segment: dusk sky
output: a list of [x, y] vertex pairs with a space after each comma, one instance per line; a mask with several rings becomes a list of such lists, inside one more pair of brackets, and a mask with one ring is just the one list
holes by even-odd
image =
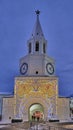
[[27, 54], [27, 40], [29, 39], [33, 29], [34, 24], [36, 19], [35, 10], [39, 9], [41, 11], [40, 16], [40, 21], [46, 40], [48, 41], [47, 54], [55, 59], [56, 70], [56, 74], [59, 78], [59, 95], [62, 96], [68, 96], [72, 94], [73, 94], [73, 0], [0, 0], [0, 93], [5, 94], [13, 94], [14, 86], [14, 80], [16, 76], [19, 76], [19, 59]]

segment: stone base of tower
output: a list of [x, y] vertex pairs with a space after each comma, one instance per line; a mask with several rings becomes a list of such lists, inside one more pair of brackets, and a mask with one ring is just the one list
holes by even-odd
[[15, 82], [15, 97], [14, 95], [15, 100], [15, 104], [16, 104], [15, 108], [15, 112], [16, 116], [23, 119], [23, 121], [35, 120], [36, 122], [38, 119], [39, 116], [39, 120], [47, 120], [54, 118], [56, 119], [57, 118], [61, 120], [68, 119], [69, 119], [69, 100], [64, 98], [65, 99], [59, 98], [58, 97], [58, 78], [56, 77], [16, 77]]
[[[38, 119], [42, 121], [43, 120], [45, 121], [51, 119], [59, 119], [61, 121], [69, 121], [70, 117], [69, 101], [68, 97], [67, 99], [65, 98], [56, 98], [56, 102], [55, 104], [55, 100], [51, 98], [48, 98], [48, 99], [44, 97], [41, 94], [40, 96], [35, 94], [36, 95], [30, 96], [28, 97], [30, 98], [24, 97], [26, 96], [22, 97], [17, 97], [16, 99], [16, 94], [14, 97], [10, 98], [11, 97], [7, 98], [4, 98], [3, 100], [3, 104], [2, 119], [0, 122], [1, 124], [6, 123], [11, 123], [11, 120], [15, 118], [16, 119], [23, 119], [21, 120], [26, 121], [33, 120], [34, 122], [34, 119], [32, 119], [32, 115], [34, 111], [35, 113], [39, 111], [41, 112], [39, 113], [43, 116]], [[37, 121], [37, 118], [35, 118], [35, 121]]]
[[15, 92], [14, 97], [4, 98], [3, 99], [3, 103], [2, 120], [0, 122], [5, 122], [10, 123], [13, 118], [20, 119], [22, 119], [24, 121], [44, 121], [51, 119], [59, 119], [60, 121], [69, 120], [70, 118], [69, 100], [68, 98], [59, 98], [58, 95], [58, 78], [56, 77], [16, 77], [15, 80]]

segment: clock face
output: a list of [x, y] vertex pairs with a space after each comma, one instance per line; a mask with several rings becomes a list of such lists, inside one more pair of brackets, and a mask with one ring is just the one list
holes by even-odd
[[27, 63], [23, 63], [20, 68], [20, 73], [24, 75], [24, 73], [25, 75], [28, 69], [28, 64]]
[[54, 72], [54, 68], [52, 64], [51, 63], [47, 63], [46, 65], [46, 69], [49, 74], [52, 75]]

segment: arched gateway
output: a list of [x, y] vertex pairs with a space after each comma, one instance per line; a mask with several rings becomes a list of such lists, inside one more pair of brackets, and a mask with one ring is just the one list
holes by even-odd
[[29, 107], [29, 113], [28, 117], [29, 115], [29, 120], [32, 121], [40, 121], [44, 120], [44, 108], [41, 104], [37, 103], [33, 104]]
[[[45, 99], [40, 96], [41, 97], [36, 98], [38, 97], [31, 97], [28, 99], [24, 99], [21, 101], [19, 106], [21, 106], [17, 108], [19, 108], [19, 114], [24, 121], [28, 120], [26, 121], [32, 120], [32, 116], [33, 116], [35, 112], [35, 115], [37, 111], [41, 113], [42, 115], [43, 113], [43, 117], [41, 117], [41, 120], [44, 120], [47, 116], [48, 112], [48, 108], [49, 104]], [[36, 118], [35, 121], [37, 120]]]
[[[44, 120], [44, 119], [47, 116], [47, 112], [48, 112], [48, 106], [49, 105], [48, 102], [45, 101], [45, 99], [38, 97], [38, 100], [37, 97], [35, 98], [34, 96], [33, 98], [27, 99], [27, 101], [24, 101], [24, 103], [20, 103], [20, 108], [19, 108], [19, 115], [21, 115], [21, 116], [23, 120], [32, 120], [32, 117], [34, 113], [36, 114], [36, 111], [39, 111], [41, 114], [43, 114], [42, 120]], [[22, 102], [23, 102], [23, 101]]]

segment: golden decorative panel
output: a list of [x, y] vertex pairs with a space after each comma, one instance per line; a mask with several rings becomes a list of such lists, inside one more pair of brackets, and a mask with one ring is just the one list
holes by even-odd
[[33, 96], [37, 97], [42, 95], [44, 97], [52, 97], [56, 95], [57, 95], [57, 79], [53, 79], [39, 78], [33, 78], [35, 77], [31, 78], [27, 77], [29, 78], [23, 78], [25, 79], [21, 78], [16, 79], [15, 84], [15, 88], [16, 88], [15, 92], [17, 96], [21, 97], [25, 96], [26, 97]]

